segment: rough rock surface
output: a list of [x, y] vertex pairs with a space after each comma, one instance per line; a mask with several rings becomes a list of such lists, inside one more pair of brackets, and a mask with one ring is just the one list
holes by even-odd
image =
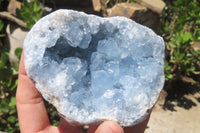
[[161, 14], [166, 4], [165, 3], [163, 0], [138, 0], [138, 4], [139, 3], [144, 6], [159, 14]]
[[112, 7], [113, 8], [107, 9], [107, 13], [109, 14], [106, 14], [110, 17], [117, 16], [123, 16], [129, 18], [131, 18], [136, 11], [137, 13], [137, 11], [142, 13], [147, 11], [147, 8], [136, 3], [132, 3], [122, 2], [124, 3], [119, 3]]
[[89, 124], [93, 122], [98, 122], [102, 120], [112, 120], [117, 122], [123, 126], [128, 126], [136, 124], [142, 120], [155, 103], [163, 86], [164, 80], [164, 43], [162, 38], [158, 36], [151, 30], [124, 17], [103, 18], [71, 10], [58, 10], [39, 20], [33, 27], [28, 34], [24, 42], [25, 69], [28, 75], [34, 82], [36, 87], [41, 93], [44, 98], [55, 106], [61, 115], [70, 123]]

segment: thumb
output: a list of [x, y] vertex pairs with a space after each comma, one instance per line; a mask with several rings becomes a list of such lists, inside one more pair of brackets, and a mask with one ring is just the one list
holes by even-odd
[[100, 124], [95, 133], [124, 133], [124, 132], [121, 126], [115, 122], [110, 121], [106, 121], [104, 122], [101, 124]]

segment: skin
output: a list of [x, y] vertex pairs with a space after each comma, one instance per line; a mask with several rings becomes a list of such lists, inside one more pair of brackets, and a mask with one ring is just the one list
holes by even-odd
[[[18, 84], [16, 95], [16, 99], [18, 115], [21, 133], [83, 133], [82, 128], [82, 126], [73, 126], [71, 125], [63, 119], [61, 117], [60, 122], [60, 123], [58, 127], [52, 126], [50, 123], [44, 103], [43, 99], [41, 95], [37, 90], [34, 85], [34, 84], [29, 78], [26, 73], [24, 63], [24, 55], [22, 52], [19, 69]], [[92, 124], [88, 130], [87, 133], [143, 133], [147, 125], [149, 118], [149, 116], [147, 119], [140, 123], [131, 127], [122, 128], [120, 125], [115, 122], [111, 121], [105, 121], [103, 122], [99, 125]]]

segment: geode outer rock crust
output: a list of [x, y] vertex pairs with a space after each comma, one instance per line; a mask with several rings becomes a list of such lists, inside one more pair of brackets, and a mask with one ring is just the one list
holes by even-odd
[[70, 123], [88, 124], [105, 120], [112, 120], [117, 122], [123, 126], [128, 126], [136, 124], [142, 120], [155, 103], [164, 84], [164, 42], [162, 38], [158, 36], [150, 29], [124, 17], [119, 17], [103, 18], [71, 10], [58, 10], [40, 19], [33, 27], [28, 34], [24, 42], [25, 69], [28, 75], [34, 82], [36, 87], [41, 93], [44, 98], [55, 106], [60, 114]]

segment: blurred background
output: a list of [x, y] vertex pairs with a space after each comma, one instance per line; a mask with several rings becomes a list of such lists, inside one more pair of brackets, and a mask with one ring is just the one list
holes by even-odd
[[[154, 107], [147, 127], [145, 133], [200, 133], [200, 0], [0, 0], [0, 133], [8, 132], [9, 133], [19, 133], [19, 127], [16, 108], [16, 101], [15, 94], [18, 81], [17, 77], [19, 61], [22, 50], [23, 41], [27, 33], [35, 23], [42, 17], [60, 8], [77, 10], [105, 17], [116, 16], [124, 16], [129, 18], [154, 30], [158, 34], [164, 38], [166, 47], [165, 54], [165, 84], [159, 99]], [[55, 109], [49, 104], [45, 102], [52, 125], [59, 125], [59, 117]]]

